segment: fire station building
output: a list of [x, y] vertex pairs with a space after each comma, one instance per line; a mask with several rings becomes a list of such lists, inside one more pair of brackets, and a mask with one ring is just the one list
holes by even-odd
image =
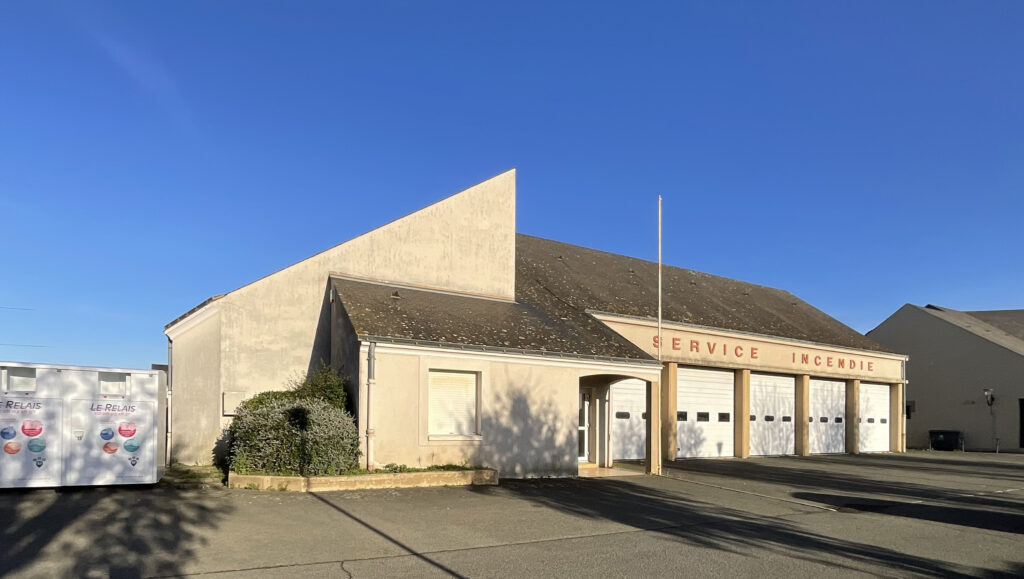
[[349, 399], [362, 439], [364, 458], [370, 465], [466, 463], [498, 469], [502, 477], [571, 476], [590, 465], [612, 466], [613, 461], [646, 459], [650, 471], [659, 472], [662, 459], [904, 451], [903, 393], [905, 356], [893, 353], [786, 291], [670, 266], [663, 267], [663, 322], [659, 338], [657, 263], [515, 233], [515, 171], [510, 171], [226, 294], [208, 299], [167, 326], [172, 397], [172, 459], [186, 463], [210, 463], [218, 438], [241, 400], [260, 391], [282, 388], [289, 378], [325, 363], [349, 378]]

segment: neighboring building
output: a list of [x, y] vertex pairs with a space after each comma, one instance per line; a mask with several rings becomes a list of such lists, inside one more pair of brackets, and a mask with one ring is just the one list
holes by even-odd
[[929, 305], [922, 307], [906, 304], [868, 334], [875, 340], [909, 355], [907, 409], [908, 445], [919, 448], [929, 447], [929, 430], [955, 430], [962, 432], [964, 448], [971, 450], [1024, 451], [1024, 310], [978, 311], [961, 311]]
[[856, 440], [850, 451], [901, 451], [903, 356], [892, 353], [787, 292], [673, 267], [664, 267], [663, 363], [657, 360], [657, 264], [515, 233], [515, 173], [511, 171], [196, 307], [167, 326], [173, 395], [173, 458], [186, 463], [206, 462], [239, 401], [260, 391], [281, 388], [289, 378], [325, 362], [349, 378], [351, 402], [369, 464], [402, 463], [413, 465], [466, 462], [499, 468], [503, 477], [574, 475], [582, 465], [610, 465], [613, 459], [655, 458], [648, 466], [657, 472], [661, 458], [845, 452], [847, 440]]

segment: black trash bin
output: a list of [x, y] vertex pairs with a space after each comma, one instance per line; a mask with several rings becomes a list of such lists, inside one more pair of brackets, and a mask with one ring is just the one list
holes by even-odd
[[950, 451], [963, 449], [963, 439], [961, 431], [951, 430], [929, 430], [930, 448], [934, 450]]

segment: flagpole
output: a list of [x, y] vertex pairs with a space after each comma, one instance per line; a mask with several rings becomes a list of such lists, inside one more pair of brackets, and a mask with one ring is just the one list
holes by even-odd
[[662, 346], [663, 342], [662, 337], [662, 198], [660, 194], [658, 197], [658, 360], [662, 362]]

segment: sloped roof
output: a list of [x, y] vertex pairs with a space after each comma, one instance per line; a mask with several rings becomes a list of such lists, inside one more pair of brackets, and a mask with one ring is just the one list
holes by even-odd
[[1020, 324], [1024, 315], [1023, 310], [983, 311], [966, 312], [937, 306], [929, 304], [923, 307], [913, 306], [920, 310], [963, 329], [991, 342], [1024, 356], [1024, 328]]
[[[874, 351], [888, 351], [884, 347], [786, 291], [677, 267], [663, 265], [663, 319], [688, 324]], [[657, 315], [657, 263], [520, 234], [517, 238], [517, 299], [529, 299], [559, 310], [595, 310], [609, 313], [655, 319]]]
[[578, 314], [564, 317], [526, 301], [517, 303], [334, 277], [331, 282], [356, 332], [362, 339], [373, 338], [490, 350], [561, 354], [589, 358], [650, 361], [650, 356], [590, 316]]
[[967, 311], [966, 313], [987, 323], [990, 325], [999, 329], [1014, 337], [1024, 340], [1024, 309], [1020, 310], [1001, 310], [979, 311]]
[[[393, 339], [593, 357], [651, 360], [650, 356], [589, 314], [588, 310], [653, 319], [657, 314], [657, 263], [525, 235], [516, 234], [516, 303], [399, 287], [335, 277], [331, 280], [358, 334]], [[663, 266], [663, 314], [664, 320], [872, 351], [887, 351], [881, 346], [788, 292], [671, 266]]]

